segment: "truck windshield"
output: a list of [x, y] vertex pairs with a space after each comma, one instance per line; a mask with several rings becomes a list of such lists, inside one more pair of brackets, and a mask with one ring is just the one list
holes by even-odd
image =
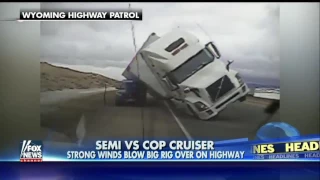
[[172, 81], [178, 84], [182, 82], [195, 73], [201, 69], [208, 64], [214, 61], [214, 57], [207, 49], [203, 49], [194, 56], [189, 59], [183, 64], [174, 70], [169, 73], [168, 76], [170, 79]]

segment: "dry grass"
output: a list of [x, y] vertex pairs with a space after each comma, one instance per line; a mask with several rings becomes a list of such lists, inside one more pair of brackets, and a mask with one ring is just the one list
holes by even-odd
[[102, 88], [106, 84], [110, 87], [117, 87], [120, 83], [116, 80], [92, 73], [86, 73], [62, 67], [58, 67], [45, 62], [40, 62], [41, 76], [41, 92], [48, 91], [52, 91], [66, 89], [81, 89], [98, 88]]

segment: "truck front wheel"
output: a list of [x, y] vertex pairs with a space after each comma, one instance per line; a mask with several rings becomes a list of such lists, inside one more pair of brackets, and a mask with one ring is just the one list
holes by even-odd
[[118, 98], [116, 98], [115, 101], [115, 105], [118, 106], [122, 106], [123, 105], [122, 101]]
[[244, 96], [238, 99], [240, 100], [238, 101], [242, 102], [246, 100], [246, 96]]
[[145, 101], [141, 100], [137, 100], [136, 103], [136, 105], [140, 107], [144, 107], [145, 105]]
[[187, 106], [189, 111], [191, 112], [194, 117], [199, 118], [198, 116], [191, 106], [188, 104]]
[[136, 104], [137, 106], [144, 107], [146, 104], [147, 99], [146, 98], [146, 94], [141, 94], [136, 100]]

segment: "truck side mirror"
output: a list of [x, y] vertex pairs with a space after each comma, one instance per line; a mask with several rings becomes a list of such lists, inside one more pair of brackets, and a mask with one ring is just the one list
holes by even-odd
[[220, 52], [216, 46], [215, 46], [213, 42], [210, 42], [206, 44], [206, 48], [211, 51], [214, 55], [215, 57], [219, 59], [221, 56]]
[[187, 86], [184, 90], [183, 89], [184, 93], [188, 93], [192, 90], [188, 87]]
[[167, 77], [163, 77], [162, 80], [163, 81], [164, 81], [169, 88], [173, 91], [178, 89], [178, 86], [171, 83], [170, 80], [167, 79]]
[[229, 72], [230, 66], [230, 65], [235, 61], [231, 60], [228, 60], [228, 65], [227, 63], [226, 68]]
[[162, 81], [165, 81], [163, 82], [168, 83], [167, 79], [164, 77], [163, 76]]

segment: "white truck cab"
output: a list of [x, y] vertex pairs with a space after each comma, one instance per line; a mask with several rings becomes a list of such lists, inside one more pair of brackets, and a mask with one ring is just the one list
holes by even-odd
[[248, 87], [242, 80], [238, 72], [229, 69], [229, 65], [233, 62], [229, 61], [227, 65], [220, 60], [220, 53], [216, 46], [211, 42], [203, 44], [193, 35], [185, 31], [179, 30], [175, 30], [166, 34], [141, 50], [141, 54], [151, 65], [153, 69], [172, 92], [172, 100], [173, 100], [183, 103], [190, 111], [194, 115], [203, 120], [207, 120], [216, 115], [229, 104], [238, 100], [244, 100], [249, 91]]

